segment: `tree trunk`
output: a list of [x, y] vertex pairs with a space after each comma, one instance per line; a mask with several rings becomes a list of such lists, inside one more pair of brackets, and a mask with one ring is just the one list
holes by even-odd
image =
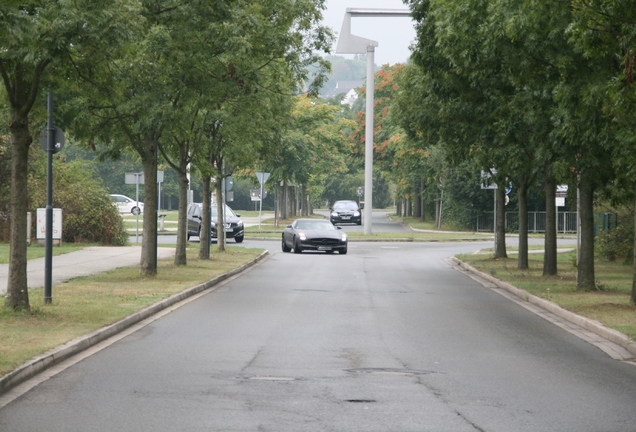
[[526, 179], [520, 177], [518, 187], [518, 224], [519, 242], [518, 265], [518, 269], [529, 269], [528, 252], [528, 184]]
[[309, 216], [307, 201], [306, 186], [302, 184], [301, 189], [301, 215], [304, 217]]
[[413, 217], [416, 218], [421, 218], [422, 215], [421, 210], [421, 203], [422, 199], [421, 188], [421, 182], [418, 180], [414, 185], [413, 211]]
[[10, 126], [11, 136], [12, 163], [11, 180], [11, 195], [10, 216], [11, 220], [10, 239], [10, 257], [8, 281], [5, 302], [5, 306], [17, 310], [30, 310], [27, 283], [27, 197], [28, 157], [29, 148], [32, 140], [28, 125], [28, 118], [13, 115]]
[[420, 183], [420, 188], [421, 198], [420, 202], [421, 206], [421, 217], [422, 221], [426, 221], [427, 217], [426, 216], [426, 209], [425, 188], [425, 181], [424, 176], [421, 176]]
[[[631, 300], [632, 304], [636, 304], [636, 235], [634, 240], [633, 259], [633, 266], [634, 270], [633, 275], [633, 281], [631, 295]], [[635, 233], [636, 231], [636, 200], [635, 198], [634, 205], [634, 219]]]
[[505, 186], [501, 183], [496, 191], [495, 190], [497, 211], [496, 212], [496, 237], [494, 258], [507, 258], [505, 231]]
[[556, 209], [556, 180], [550, 166], [547, 166], [545, 173], [545, 187], [546, 209], [545, 237], [544, 246], [544, 255], [543, 276], [553, 276], [557, 274], [557, 232]]
[[280, 184], [277, 180], [275, 183], [275, 201], [274, 199], [275, 205], [274, 211], [275, 217], [275, 224], [278, 229], [279, 226], [279, 222], [281, 214], [280, 213], [281, 206], [280, 203], [281, 197], [280, 188]]
[[217, 222], [216, 226], [217, 234], [217, 248], [218, 252], [225, 252], [226, 248], [225, 247], [226, 240], [225, 227], [225, 218], [224, 209], [223, 190], [223, 186], [222, 176], [221, 169], [217, 176], [217, 180], [215, 186], [216, 193], [217, 217]]
[[199, 257], [202, 260], [206, 260], [210, 259], [211, 220], [211, 176], [204, 174], [202, 177], [202, 221], [201, 221]]
[[185, 170], [180, 170], [177, 173], [177, 178], [179, 194], [178, 209], [178, 224], [176, 245], [174, 263], [175, 266], [182, 266], [187, 264], [186, 250], [187, 242], [187, 217], [188, 195], [188, 189], [189, 183]]
[[436, 229], [441, 229], [441, 201], [440, 192], [438, 188], [437, 194], [437, 198], [435, 202], [435, 219]]
[[581, 223], [580, 224], [581, 231], [580, 236], [581, 241], [580, 246], [577, 279], [577, 290], [592, 290], [596, 289], [595, 280], [594, 257], [594, 212], [593, 204], [594, 188], [592, 183], [589, 178], [585, 173], [581, 173], [579, 179], [579, 205], [580, 211], [579, 215]]
[[288, 212], [288, 191], [287, 182], [283, 180], [280, 207], [280, 211], [281, 219], [286, 221], [289, 217]]
[[142, 160], [144, 175], [144, 213], [143, 224], [142, 247], [139, 273], [148, 276], [156, 275], [157, 271], [157, 183], [156, 144], [154, 138], [154, 134], [147, 136], [144, 147], [146, 150], [142, 156]]

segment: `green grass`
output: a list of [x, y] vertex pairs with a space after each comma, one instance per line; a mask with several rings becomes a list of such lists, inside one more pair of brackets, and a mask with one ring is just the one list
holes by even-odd
[[[5, 374], [28, 360], [68, 341], [113, 323], [135, 312], [161, 300], [218, 276], [254, 259], [262, 253], [262, 249], [248, 249], [240, 247], [228, 247], [227, 253], [211, 252], [211, 260], [198, 260], [198, 249], [188, 249], [188, 266], [175, 267], [172, 259], [160, 260], [158, 264], [158, 274], [152, 278], [139, 275], [138, 267], [125, 267], [95, 276], [77, 278], [53, 287], [54, 299], [52, 304], [43, 304], [43, 290], [30, 290], [29, 295], [32, 308], [29, 313], [16, 313], [9, 309], [0, 306], [0, 375]], [[4, 305], [4, 298], [0, 296], [0, 300]]]
[[[66, 244], [64, 243], [60, 246], [55, 246], [51, 249], [54, 256], [63, 254], [78, 250], [90, 245], [82, 244]], [[33, 259], [45, 257], [46, 248], [43, 246], [38, 246], [37, 244], [33, 244], [27, 248], [27, 259]], [[8, 244], [0, 244], [0, 264], [7, 264], [10, 260], [10, 248]]]
[[517, 258], [493, 259], [491, 255], [463, 255], [458, 258], [485, 273], [489, 274], [538, 296], [556, 303], [565, 309], [598, 321], [631, 337], [636, 340], [636, 306], [629, 301], [632, 287], [633, 267], [619, 262], [610, 262], [597, 258], [595, 264], [595, 274], [598, 291], [577, 291], [576, 286], [577, 270], [575, 266], [576, 251], [558, 254], [558, 275], [549, 277], [542, 276], [543, 262], [543, 254], [529, 254], [529, 269], [521, 270], [517, 268]]

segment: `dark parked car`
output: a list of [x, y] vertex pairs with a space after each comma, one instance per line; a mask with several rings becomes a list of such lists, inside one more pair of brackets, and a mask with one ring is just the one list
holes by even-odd
[[346, 233], [342, 232], [340, 227], [334, 226], [330, 221], [323, 219], [297, 219], [290, 225], [285, 228], [282, 234], [282, 252], [289, 252], [293, 249], [295, 253], [300, 253], [305, 250], [324, 251], [329, 254], [337, 251], [341, 254], [347, 254], [348, 241]]
[[[241, 243], [244, 238], [244, 224], [240, 218], [240, 214], [236, 214], [229, 206], [225, 205], [224, 220], [226, 238], [234, 238], [237, 243]], [[189, 205], [187, 212], [187, 239], [189, 240], [191, 236], [196, 236], [200, 237], [200, 233], [202, 214], [202, 203], [193, 203]], [[213, 203], [211, 210], [211, 239], [217, 239], [218, 215], [217, 205]]]
[[330, 216], [330, 220], [334, 225], [338, 223], [354, 223], [358, 225], [361, 225], [362, 218], [359, 206], [355, 201], [345, 200], [341, 200], [334, 203], [331, 209]]

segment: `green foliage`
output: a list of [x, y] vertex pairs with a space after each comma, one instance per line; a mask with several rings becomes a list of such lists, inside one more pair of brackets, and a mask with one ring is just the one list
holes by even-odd
[[[62, 208], [62, 241], [74, 243], [100, 243], [106, 245], [123, 245], [127, 244], [128, 236], [122, 218], [108, 196], [108, 192], [100, 186], [100, 182], [94, 179], [86, 164], [80, 162], [66, 163], [58, 157], [54, 163], [53, 208]], [[45, 157], [39, 157], [29, 184], [29, 193], [31, 198], [33, 215], [36, 208], [46, 208], [46, 176]]]
[[634, 209], [627, 207], [620, 207], [616, 209], [610, 208], [605, 207], [605, 213], [596, 213], [595, 228], [598, 233], [597, 240], [597, 250], [600, 255], [609, 261], [621, 261], [626, 264], [634, 262]]
[[632, 264], [634, 259], [634, 223], [622, 223], [614, 228], [607, 230], [600, 230], [597, 241], [598, 247], [598, 251], [600, 255], [609, 261], [621, 260], [626, 264]]

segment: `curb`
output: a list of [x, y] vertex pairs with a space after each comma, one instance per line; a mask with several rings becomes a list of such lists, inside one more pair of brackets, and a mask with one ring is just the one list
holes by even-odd
[[537, 296], [515, 286], [476, 269], [470, 265], [454, 257], [449, 257], [447, 261], [479, 277], [516, 296], [522, 300], [542, 308], [565, 320], [581, 327], [595, 334], [620, 346], [636, 357], [636, 342], [632, 341], [628, 336], [616, 330], [610, 328], [595, 320], [574, 313], [565, 309], [553, 302]]
[[261, 255], [237, 268], [203, 283], [171, 296], [148, 307], [132, 314], [115, 323], [91, 333], [78, 337], [43, 354], [35, 357], [26, 363], [0, 378], [0, 395], [49, 368], [111, 337], [147, 318], [188, 298], [203, 291], [207, 290], [264, 260], [270, 253], [265, 250]]
[[[361, 242], [386, 242], [421, 243], [426, 243], [469, 242], [481, 242], [486, 239], [478, 239], [474, 238], [466, 239], [425, 239], [403, 238], [404, 239], [396, 238], [373, 239], [353, 238], [350, 237], [348, 240], [350, 243]], [[245, 240], [262, 241], [279, 241], [279, 237], [251, 237], [246, 236]]]

